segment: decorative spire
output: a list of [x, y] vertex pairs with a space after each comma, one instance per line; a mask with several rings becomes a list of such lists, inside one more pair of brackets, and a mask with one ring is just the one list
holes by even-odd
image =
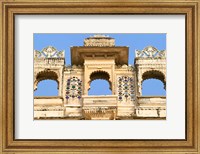
[[136, 59], [137, 57], [150, 58], [166, 58], [166, 51], [164, 50], [159, 51], [159, 50], [152, 46], [149, 46], [147, 47], [142, 50], [137, 50], [135, 51], [136, 55]]
[[59, 51], [55, 48], [53, 46], [49, 46], [43, 49], [41, 50], [43, 51], [40, 51], [34, 50], [34, 58], [64, 58], [64, 49], [63, 51]]

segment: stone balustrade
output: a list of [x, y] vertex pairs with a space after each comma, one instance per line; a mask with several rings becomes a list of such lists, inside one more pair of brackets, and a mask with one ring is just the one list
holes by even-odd
[[34, 106], [38, 106], [51, 105], [62, 105], [63, 103], [63, 98], [58, 96], [59, 97], [45, 97], [41, 96], [43, 97], [38, 96], [36, 97], [34, 97]]
[[162, 96], [141, 96], [143, 97], [138, 97], [138, 105], [136, 111], [137, 118], [138, 117], [166, 117], [166, 97]]
[[62, 118], [64, 116], [64, 112], [63, 101], [62, 97], [44, 97], [36, 96], [38, 97], [34, 97], [34, 119], [45, 118]]
[[103, 96], [105, 95], [97, 96], [86, 96], [86, 95], [82, 97], [83, 99], [83, 106], [106, 106], [104, 107], [109, 106], [117, 106], [117, 95], [109, 95]]
[[151, 103], [156, 104], [160, 103], [161, 104], [165, 104], [166, 102], [166, 97], [164, 96], [140, 96], [142, 97], [138, 97], [138, 104], [147, 104]]

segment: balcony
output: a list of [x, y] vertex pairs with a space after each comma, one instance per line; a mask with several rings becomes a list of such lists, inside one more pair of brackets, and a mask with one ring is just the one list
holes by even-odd
[[56, 96], [58, 97], [51, 97], [50, 95], [50, 97], [36, 96], [38, 97], [34, 97], [34, 119], [38, 119], [43, 118], [43, 119], [52, 118], [59, 118], [63, 117], [64, 114], [63, 113], [64, 110], [63, 105], [63, 101], [62, 97]]
[[166, 97], [162, 96], [140, 96], [142, 97], [138, 97], [138, 105], [136, 111], [137, 118], [138, 117], [144, 117], [161, 118], [166, 118]]
[[95, 120], [99, 119], [104, 120], [112, 120], [116, 118], [117, 108], [117, 95], [104, 95], [102, 96], [83, 96], [83, 114], [86, 120]]

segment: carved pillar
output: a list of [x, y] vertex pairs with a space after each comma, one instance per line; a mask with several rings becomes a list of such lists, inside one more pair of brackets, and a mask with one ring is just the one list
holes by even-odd
[[137, 76], [138, 84], [138, 95], [141, 96], [142, 94], [142, 79], [143, 81], [142, 76], [142, 72], [140, 68], [139, 68], [137, 72], [138, 72]]
[[112, 79], [111, 83], [112, 85], [112, 95], [115, 95], [116, 91], [115, 92], [116, 85], [115, 80], [116, 82], [114, 73], [115, 71], [115, 64], [111, 66], [112, 68], [112, 73], [111, 71]]
[[63, 84], [62, 79], [63, 81], [62, 77], [63, 79], [62, 68], [59, 72], [58, 78], [58, 82], [59, 86], [58, 84], [59, 91], [58, 95], [61, 96], [62, 96], [62, 86]]
[[84, 80], [84, 90], [83, 94], [86, 95], [88, 95], [89, 83], [89, 74], [88, 69], [86, 65], [84, 65], [84, 78], [83, 76]]

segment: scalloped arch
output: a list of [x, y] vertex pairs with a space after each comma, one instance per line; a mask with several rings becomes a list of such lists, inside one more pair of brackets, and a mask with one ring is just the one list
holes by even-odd
[[142, 74], [142, 82], [148, 79], [157, 79], [163, 82], [164, 86], [166, 86], [166, 78], [164, 73], [158, 70], [149, 70], [145, 72]]
[[[110, 76], [108, 72], [100, 70], [96, 70], [98, 71], [95, 71], [90, 74], [90, 78], [89, 85], [91, 84], [92, 81], [99, 79], [105, 80], [109, 82], [110, 88], [112, 90], [111, 86], [112, 88], [112, 84], [110, 80]], [[90, 91], [90, 86], [89, 87], [88, 91], [89, 89]]]
[[49, 69], [46, 69], [37, 73], [36, 78], [34, 82], [34, 90], [37, 90], [37, 87], [38, 83], [44, 80], [53, 80], [57, 82], [58, 86], [57, 88], [59, 88], [58, 74], [56, 72]]
[[92, 81], [98, 79], [103, 79], [109, 81], [110, 77], [109, 73], [105, 71], [103, 71], [97, 70], [99, 71], [95, 71], [90, 74], [90, 80]]

